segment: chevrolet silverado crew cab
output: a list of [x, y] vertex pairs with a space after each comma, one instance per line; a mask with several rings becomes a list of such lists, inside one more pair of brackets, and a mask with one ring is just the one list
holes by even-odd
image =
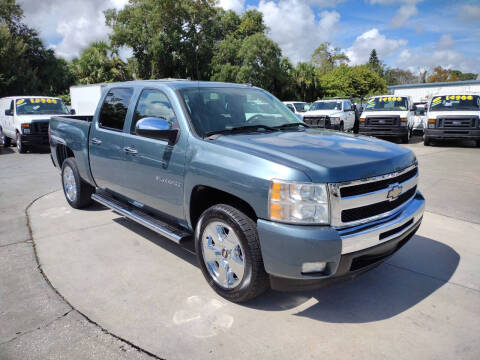
[[332, 100], [323, 100], [315, 101], [311, 106], [308, 111], [303, 114], [302, 120], [307, 124], [313, 127], [317, 127], [329, 129], [333, 129], [343, 131], [353, 130], [355, 125], [355, 107], [349, 99], [334, 99]]
[[414, 122], [415, 110], [410, 97], [402, 96], [383, 95], [369, 98], [366, 103], [360, 119], [359, 133], [366, 135], [401, 139], [403, 143], [408, 143], [410, 138]]
[[200, 268], [210, 286], [222, 296], [232, 301], [240, 302], [254, 298], [269, 288], [291, 290], [316, 288], [337, 280], [351, 278], [374, 267], [400, 249], [420, 227], [425, 201], [417, 188], [418, 172], [416, 156], [409, 150], [383, 140], [311, 128], [302, 122], [283, 104], [268, 92], [248, 85], [173, 80], [115, 83], [107, 85], [94, 117], [79, 116], [53, 117], [50, 123], [51, 154], [55, 165], [59, 168], [66, 200], [74, 209], [88, 206], [93, 200], [177, 243], [193, 239]]
[[433, 141], [440, 141], [444, 139], [470, 139], [476, 141], [476, 146], [480, 146], [480, 95], [446, 95], [444, 96], [434, 96], [429, 104], [428, 112], [424, 122], [424, 145], [428, 146]]
[[48, 145], [48, 132], [49, 120], [52, 115], [62, 115], [69, 113], [62, 101], [58, 98], [35, 96], [21, 96], [17, 97], [8, 97], [0, 99], [0, 132], [3, 145], [7, 147], [11, 145], [12, 140], [15, 141], [19, 153], [24, 153], [29, 149], [31, 145]]

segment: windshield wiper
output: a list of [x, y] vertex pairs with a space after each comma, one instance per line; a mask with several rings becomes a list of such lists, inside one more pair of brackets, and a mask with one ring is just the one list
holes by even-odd
[[276, 128], [265, 125], [246, 125], [248, 126], [233, 127], [235, 128], [212, 131], [205, 134], [205, 137], [209, 137], [213, 135], [224, 134], [231, 134], [245, 132], [254, 131], [258, 131], [259, 129], [263, 129], [269, 131], [279, 131]]
[[276, 129], [283, 129], [290, 128], [294, 127], [303, 126], [306, 128], [310, 128], [310, 126], [302, 122], [297, 122], [299, 123], [286, 123], [279, 126], [275, 126]]

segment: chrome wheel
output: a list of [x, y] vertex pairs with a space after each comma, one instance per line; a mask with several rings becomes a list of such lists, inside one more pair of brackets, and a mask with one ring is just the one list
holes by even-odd
[[77, 196], [77, 190], [75, 177], [72, 168], [68, 166], [66, 166], [63, 172], [63, 184], [66, 196], [70, 202], [74, 202], [76, 200]]
[[217, 221], [213, 221], [205, 227], [201, 238], [202, 246], [203, 259], [209, 274], [218, 285], [226, 289], [231, 289], [237, 286], [242, 281], [245, 271], [245, 266], [244, 251], [237, 235], [231, 227], [223, 222]]
[[23, 146], [21, 140], [21, 138], [19, 134], [17, 134], [16, 139], [16, 144], [18, 152], [20, 152], [20, 154], [23, 150]]

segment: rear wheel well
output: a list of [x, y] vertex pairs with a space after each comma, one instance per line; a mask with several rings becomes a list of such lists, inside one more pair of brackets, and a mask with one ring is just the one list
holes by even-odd
[[193, 189], [190, 200], [190, 219], [192, 227], [195, 229], [198, 220], [204, 211], [214, 205], [219, 204], [224, 204], [229, 205], [239, 210], [256, 222], [257, 218], [256, 214], [252, 207], [245, 201], [236, 196], [220, 190], [206, 186], [197, 186]]
[[59, 167], [60, 168], [62, 168], [63, 163], [66, 159], [70, 157], [74, 157], [74, 154], [72, 150], [68, 147], [62, 144], [58, 144], [56, 150], [57, 159]]

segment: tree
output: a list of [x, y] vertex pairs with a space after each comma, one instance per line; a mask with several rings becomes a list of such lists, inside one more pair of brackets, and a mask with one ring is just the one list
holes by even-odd
[[329, 42], [326, 42], [319, 45], [315, 50], [312, 55], [311, 61], [315, 66], [318, 70], [319, 75], [325, 74], [331, 71], [336, 67], [342, 64], [346, 64], [349, 60], [347, 56], [338, 48], [333, 48]]
[[117, 50], [113, 48], [105, 41], [95, 42], [82, 52], [80, 58], [72, 60], [72, 69], [78, 83], [85, 84], [120, 81], [128, 80], [131, 78], [128, 72], [126, 63], [119, 57]]
[[355, 66], [351, 67], [343, 64], [326, 74], [320, 78], [321, 84], [326, 96], [352, 97], [356, 97], [360, 98], [371, 95], [385, 93], [386, 89], [386, 84], [384, 79], [380, 77], [377, 73], [373, 71], [366, 65]]
[[55, 95], [65, 93], [72, 81], [72, 76], [65, 61], [56, 58], [53, 50], [45, 48], [36, 31], [22, 23], [23, 11], [15, 0], [0, 0], [0, 96], [9, 95], [35, 94], [44, 95]]
[[420, 75], [415, 75], [409, 70], [404, 70], [397, 68], [387, 69], [384, 72], [384, 78], [387, 84], [388, 85], [411, 84], [420, 82]]
[[132, 0], [120, 11], [112, 9], [105, 12], [107, 23], [112, 29], [111, 40], [113, 46], [127, 46], [132, 49], [138, 65], [138, 78], [190, 77], [194, 79], [208, 79], [210, 75], [210, 65], [214, 46], [222, 37], [222, 25], [220, 19], [222, 12], [215, 6], [215, 0]]
[[377, 55], [376, 49], [372, 49], [370, 53], [368, 62], [367, 64], [369, 68], [373, 71], [375, 71], [378, 75], [383, 76], [384, 74], [384, 66], [382, 62], [379, 59]]
[[310, 102], [316, 100], [321, 94], [321, 90], [320, 83], [315, 66], [309, 62], [300, 62], [293, 70], [291, 75], [293, 80], [294, 93], [296, 98], [301, 100]]

